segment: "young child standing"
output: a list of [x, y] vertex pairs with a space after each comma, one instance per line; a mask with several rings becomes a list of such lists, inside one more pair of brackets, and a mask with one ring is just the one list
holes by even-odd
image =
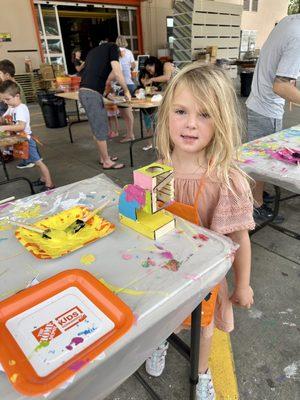
[[[105, 104], [105, 108], [107, 113], [109, 130], [108, 137], [111, 139], [119, 136], [118, 129], [119, 131], [119, 125], [118, 120], [119, 110], [116, 104]], [[105, 90], [104, 95], [106, 97], [110, 94], [114, 94], [114, 92], [110, 82], [106, 82]]]
[[4, 125], [0, 126], [0, 132], [8, 131], [9, 132], [14, 132], [17, 134], [24, 132], [27, 136], [29, 143], [29, 159], [21, 161], [26, 164], [29, 163], [37, 166], [40, 170], [41, 174], [41, 178], [32, 183], [36, 186], [42, 186], [42, 191], [48, 190], [54, 188], [51, 176], [47, 166], [43, 162], [39, 154], [36, 143], [31, 137], [30, 118], [28, 107], [21, 102], [20, 91], [18, 85], [14, 82], [6, 79], [0, 86], [0, 94], [2, 94], [2, 98], [8, 106], [8, 109], [3, 116], [11, 116], [13, 121], [13, 125]]
[[[239, 168], [235, 160], [235, 152], [240, 143], [240, 128], [237, 116], [237, 102], [234, 88], [230, 79], [224, 71], [213, 65], [194, 63], [186, 67], [176, 75], [167, 87], [162, 104], [159, 110], [157, 132], [157, 143], [160, 157], [163, 162], [173, 166], [175, 175], [175, 202], [166, 209], [192, 222], [227, 236], [240, 245], [233, 264], [235, 281], [233, 293], [229, 295], [225, 277], [218, 286], [217, 299], [212, 320], [207, 326], [202, 327], [201, 332], [199, 370], [199, 380], [197, 386], [197, 400], [212, 400], [216, 398], [208, 363], [214, 326], [228, 333], [233, 329], [233, 315], [232, 304], [249, 309], [253, 302], [253, 291], [250, 285], [251, 251], [248, 229], [254, 229], [253, 212], [253, 202], [247, 177]], [[159, 376], [164, 369], [167, 346], [165, 341], [146, 362], [146, 371], [153, 376]]]

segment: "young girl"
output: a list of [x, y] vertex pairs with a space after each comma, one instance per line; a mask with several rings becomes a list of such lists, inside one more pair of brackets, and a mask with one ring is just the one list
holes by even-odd
[[[229, 295], [225, 277], [213, 292], [217, 297], [212, 321], [201, 329], [199, 372], [199, 380], [197, 386], [197, 400], [215, 400], [215, 395], [208, 364], [214, 326], [228, 333], [233, 329], [233, 317], [232, 304], [247, 308], [253, 304], [253, 292], [250, 286], [251, 252], [248, 230], [254, 228], [253, 214], [253, 202], [247, 178], [235, 162], [235, 151], [240, 144], [240, 128], [237, 116], [237, 103], [234, 87], [224, 71], [212, 65], [204, 65], [193, 63], [181, 70], [168, 85], [162, 104], [159, 109], [157, 143], [161, 160], [174, 167], [175, 179], [175, 201], [168, 209], [181, 217], [229, 237], [240, 246], [233, 263], [235, 282], [233, 293]], [[146, 362], [146, 370], [150, 375], [159, 376], [164, 369], [167, 346], [165, 341]]]
[[[114, 104], [105, 104], [105, 108], [107, 113], [108, 119], [109, 130], [108, 137], [111, 139], [115, 137], [119, 136], [118, 129], [119, 131], [119, 126], [118, 119], [119, 111], [118, 107]], [[105, 88], [104, 96], [106, 97], [110, 94], [114, 94], [114, 92], [110, 82], [107, 82]]]

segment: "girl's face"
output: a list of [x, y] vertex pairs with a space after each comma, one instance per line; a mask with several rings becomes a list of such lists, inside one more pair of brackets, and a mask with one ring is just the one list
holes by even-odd
[[75, 53], [75, 57], [78, 59], [82, 58], [81, 57], [81, 51], [76, 51]]
[[208, 114], [204, 112], [197, 106], [195, 98], [187, 88], [183, 86], [178, 86], [175, 91], [172, 104], [169, 113], [169, 128], [170, 136], [174, 144], [174, 150], [192, 154], [200, 153], [208, 146], [212, 139], [214, 134], [214, 125], [212, 120]]
[[147, 72], [151, 75], [153, 76], [155, 73], [155, 65], [148, 65], [145, 67]]

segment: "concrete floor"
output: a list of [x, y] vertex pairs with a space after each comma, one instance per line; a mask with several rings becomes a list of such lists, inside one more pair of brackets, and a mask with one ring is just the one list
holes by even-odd
[[[240, 396], [240, 400], [295, 400], [300, 399], [299, 296], [300, 260], [299, 241], [267, 227], [252, 236], [253, 263], [252, 283], [255, 293], [255, 306], [249, 311], [235, 310], [235, 322], [236, 328], [231, 337]], [[74, 126], [74, 144], [70, 144], [67, 128], [53, 129], [46, 129], [38, 104], [30, 105], [33, 133], [39, 136], [44, 144], [41, 150], [43, 157], [51, 172], [57, 186], [65, 185], [103, 172], [98, 164], [97, 153], [87, 123]], [[143, 365], [140, 370], [164, 400], [188, 400], [188, 363], [170, 347], [165, 371], [160, 378], [150, 378], [145, 375]], [[151, 399], [135, 378], [131, 377], [118, 388], [107, 400], [145, 400]], [[282, 203], [280, 212], [285, 216], [284, 226], [299, 231], [300, 222], [299, 197]], [[18, 198], [29, 195], [28, 188], [22, 183], [0, 186], [0, 199], [18, 193]], [[119, 160], [129, 166], [129, 144], [119, 144], [117, 138], [109, 142], [111, 154], [119, 156]], [[118, 171], [107, 171], [108, 176], [122, 186], [132, 180], [132, 169], [127, 167]], [[155, 153], [151, 151], [145, 152], [141, 149], [144, 144], [138, 144], [135, 149], [136, 167], [147, 164], [155, 160]], [[38, 179], [38, 172], [36, 168], [20, 171], [15, 168], [16, 161], [7, 165], [11, 177], [23, 175], [33, 180]], [[295, 107], [292, 112], [285, 112], [284, 127], [292, 126], [300, 123], [300, 108]], [[138, 137], [139, 128], [138, 114], [136, 114], [136, 132]], [[120, 120], [120, 133], [124, 134], [124, 124]], [[188, 333], [182, 335], [188, 342]], [[4, 178], [0, 168], [0, 181]], [[74, 107], [70, 102], [68, 108]]]

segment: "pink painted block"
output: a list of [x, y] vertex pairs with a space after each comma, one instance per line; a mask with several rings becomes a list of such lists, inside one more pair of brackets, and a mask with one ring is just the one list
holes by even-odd
[[154, 185], [153, 180], [155, 183], [156, 179], [155, 178], [145, 175], [145, 174], [138, 171], [134, 171], [133, 174], [133, 178], [134, 184], [139, 186], [144, 189], [151, 190], [153, 189]]

